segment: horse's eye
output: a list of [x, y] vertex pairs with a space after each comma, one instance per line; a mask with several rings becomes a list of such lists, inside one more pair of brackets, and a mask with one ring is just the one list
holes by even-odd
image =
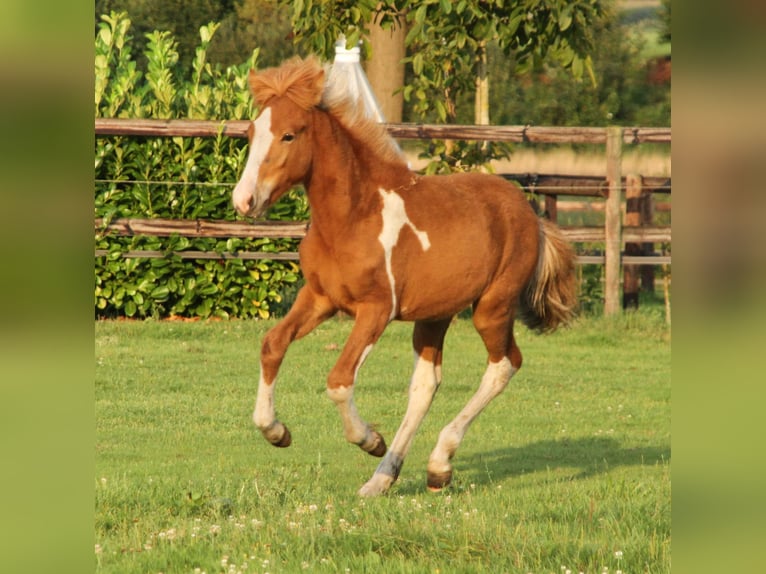
[[295, 135], [291, 133], [284, 133], [281, 139], [282, 142], [286, 142], [287, 143], [291, 142], [295, 139]]

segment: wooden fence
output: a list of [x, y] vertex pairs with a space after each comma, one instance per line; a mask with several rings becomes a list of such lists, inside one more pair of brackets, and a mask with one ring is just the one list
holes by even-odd
[[[605, 223], [603, 227], [561, 227], [570, 242], [605, 243], [603, 255], [578, 256], [578, 264], [605, 264], [605, 314], [616, 313], [620, 308], [620, 269], [624, 267], [624, 287], [623, 306], [637, 304], [639, 266], [669, 265], [671, 256], [654, 254], [654, 244], [671, 242], [671, 227], [653, 225], [653, 193], [671, 193], [671, 178], [644, 177], [632, 174], [622, 175], [622, 150], [624, 144], [671, 143], [671, 128], [608, 128], [505, 126], [479, 126], [404, 124], [387, 124], [388, 132], [396, 139], [443, 139], [543, 143], [602, 144], [606, 146], [607, 170], [604, 178], [543, 174], [500, 174], [516, 181], [526, 189], [544, 197], [546, 214], [553, 220], [557, 220], [559, 196], [588, 196], [604, 198]], [[307, 230], [307, 222], [280, 222], [186, 221], [162, 219], [118, 219], [107, 223], [96, 218], [95, 230], [123, 235], [138, 235], [201, 237], [269, 237], [302, 238]], [[247, 138], [248, 120], [217, 121], [96, 118], [94, 135], [150, 136], [215, 137], [221, 134], [232, 137]], [[271, 253], [259, 252], [224, 253], [195, 251], [185, 251], [178, 254], [183, 258], [206, 259], [298, 259], [296, 252]], [[124, 257], [165, 257], [165, 252], [133, 251], [124, 253]], [[644, 285], [653, 285], [653, 268], [647, 266], [642, 273]], [[622, 212], [623, 194], [626, 198], [624, 221]], [[96, 250], [96, 256], [106, 255], [104, 250]]]

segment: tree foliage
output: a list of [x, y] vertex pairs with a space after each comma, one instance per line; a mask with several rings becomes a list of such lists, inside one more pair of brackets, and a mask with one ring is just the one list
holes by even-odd
[[671, 0], [662, 0], [662, 9], [660, 13], [661, 21], [662, 23], [661, 40], [667, 42], [671, 42]]
[[532, 125], [583, 126], [623, 125], [666, 126], [670, 124], [670, 92], [667, 85], [650, 85], [647, 76], [647, 63], [642, 55], [645, 50], [645, 41], [638, 27], [625, 27], [617, 19], [608, 18], [594, 25], [593, 33], [597, 41], [592, 52], [594, 74], [598, 80], [595, 85], [583, 78], [575, 78], [555, 61], [545, 63], [522, 75], [515, 74], [514, 58], [506, 58], [499, 49], [491, 47], [490, 60], [490, 74], [497, 88], [491, 92], [491, 107], [493, 111], [493, 122], [502, 125]]
[[335, 40], [343, 33], [349, 46], [361, 41], [369, 49], [366, 39], [366, 27], [373, 19], [384, 27], [408, 25], [409, 29], [405, 40], [410, 54], [407, 59], [414, 74], [413, 82], [405, 88], [405, 99], [415, 99], [414, 110], [422, 115], [434, 110], [442, 122], [455, 118], [451, 107], [455, 94], [471, 89], [476, 75], [476, 54], [490, 42], [495, 42], [505, 54], [515, 58], [518, 73], [522, 73], [545, 61], [554, 60], [580, 78], [585, 71], [595, 83], [590, 54], [593, 48], [592, 26], [608, 13], [604, 2], [597, 0], [552, 1], [526, 0], [508, 3], [503, 0], [471, 0], [379, 1], [375, 0], [322, 2], [279, 0], [292, 9], [292, 21], [296, 34], [295, 39], [304, 49], [320, 53], [330, 60]]
[[[411, 68], [411, 77], [403, 89], [404, 100], [410, 103], [412, 113], [420, 119], [433, 118], [443, 122], [455, 122], [458, 102], [464, 94], [474, 91], [477, 77], [485, 73], [479, 68], [490, 43], [495, 44], [505, 55], [514, 59], [517, 73], [523, 73], [551, 60], [578, 78], [585, 73], [596, 83], [591, 55], [594, 43], [593, 26], [607, 15], [607, 6], [602, 0], [547, 1], [521, 0], [511, 3], [501, 0], [437, 0], [413, 1], [378, 0], [321, 2], [279, 0], [283, 5], [291, 7], [293, 27], [296, 31], [296, 40], [304, 49], [320, 53], [329, 59], [336, 39], [343, 33], [351, 46], [361, 40], [367, 50], [366, 26], [373, 20], [384, 27], [407, 25], [408, 31], [405, 42], [409, 53], [406, 59]], [[428, 153], [435, 153], [441, 158], [428, 170], [443, 171], [469, 164], [474, 165], [507, 155], [507, 146], [462, 143], [455, 147], [435, 141]]]
[[223, 66], [236, 65], [246, 61], [256, 46], [268, 47], [261, 55], [259, 62], [263, 65], [275, 65], [295, 53], [290, 39], [291, 31], [289, 17], [284, 9], [280, 8], [275, 0], [95, 0], [96, 34], [99, 30], [100, 17], [111, 12], [124, 13], [130, 18], [137, 65], [140, 70], [145, 70], [148, 63], [145, 53], [149, 34], [158, 31], [169, 32], [177, 43], [178, 60], [176, 64], [184, 74], [191, 66], [199, 39], [198, 32], [201, 27], [213, 21], [221, 25], [207, 49], [208, 59]]
[[[649, 86], [643, 81], [640, 39], [632, 32], [636, 27], [623, 19], [607, 0], [598, 3], [526, 0], [514, 3], [467, 0], [456, 2], [383, 2], [252, 0], [231, 0], [215, 6], [200, 0], [176, 0], [172, 3], [149, 3], [144, 0], [96, 0], [96, 22], [111, 7], [120, 7], [131, 14], [136, 70], [146, 72], [147, 35], [157, 30], [169, 30], [177, 44], [178, 61], [173, 66], [175, 75], [188, 75], [199, 43], [197, 29], [211, 21], [221, 22], [206, 50], [207, 61], [227, 66], [238, 65], [247, 59], [255, 46], [262, 46], [258, 61], [260, 67], [276, 65], [297, 52], [317, 52], [331, 60], [335, 41], [342, 32], [351, 43], [366, 39], [367, 27], [374, 19], [385, 27], [408, 27], [410, 31], [405, 86], [409, 98], [403, 112], [407, 121], [438, 121], [466, 123], [474, 122], [473, 102], [477, 52], [487, 49], [492, 124], [525, 123], [568, 125], [603, 125], [607, 123], [665, 125], [669, 123], [669, 89]], [[643, 17], [655, 18], [664, 40], [670, 40], [670, 0], [663, 0], [661, 9], [641, 9]], [[487, 156], [487, 146], [481, 144], [473, 157]], [[184, 18], [175, 18], [173, 10], [184, 12]], [[481, 30], [488, 31], [484, 41], [479, 39]], [[557, 44], [548, 40], [561, 36]]]

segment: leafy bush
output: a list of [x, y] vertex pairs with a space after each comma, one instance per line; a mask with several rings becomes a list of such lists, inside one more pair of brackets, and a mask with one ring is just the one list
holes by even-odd
[[[123, 237], [97, 230], [94, 247], [108, 251], [108, 255], [95, 258], [95, 316], [162, 317], [173, 315], [189, 317], [268, 317], [281, 300], [281, 292], [299, 279], [299, 268], [293, 261], [188, 260], [172, 253], [188, 250], [222, 252], [295, 250], [297, 241], [277, 239], [199, 238], [139, 236]], [[120, 217], [230, 220], [235, 218], [229, 196], [246, 158], [246, 141], [218, 135], [214, 138], [154, 138], [111, 136], [95, 138], [95, 216], [108, 222]], [[251, 116], [251, 102], [246, 75], [258, 58], [258, 50], [243, 64], [226, 68], [206, 62], [206, 50], [218, 26], [214, 22], [200, 28], [200, 43], [193, 61], [190, 78], [179, 77], [177, 43], [168, 32], [157, 31], [147, 34], [147, 73], [141, 74], [131, 53], [130, 21], [123, 12], [102, 16], [95, 42], [95, 117], [221, 119], [245, 119]], [[301, 191], [293, 191], [269, 213], [273, 219], [307, 219], [307, 204]], [[149, 250], [166, 252], [165, 258], [123, 258], [124, 251]]]

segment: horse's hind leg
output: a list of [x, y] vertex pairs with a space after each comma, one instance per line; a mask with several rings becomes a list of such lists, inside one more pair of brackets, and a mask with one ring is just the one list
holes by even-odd
[[513, 337], [513, 324], [512, 309], [508, 309], [508, 298], [493, 305], [484, 299], [478, 303], [474, 311], [474, 323], [484, 342], [489, 354], [488, 364], [478, 390], [460, 412], [440, 433], [437, 444], [430, 456], [427, 469], [427, 484], [429, 489], [438, 490], [448, 485], [452, 476], [452, 466], [450, 461], [454, 455], [471, 423], [494, 398], [504, 390], [513, 374], [520, 368], [522, 359]]
[[320, 323], [334, 314], [337, 310], [327, 298], [316, 293], [308, 286], [304, 286], [299, 292], [293, 305], [285, 318], [269, 331], [264, 338], [261, 350], [261, 372], [253, 420], [266, 439], [275, 446], [286, 447], [291, 444], [291, 435], [286, 426], [276, 419], [274, 403], [274, 387], [278, 371], [288, 347], [293, 340], [305, 336]]
[[415, 365], [409, 389], [409, 400], [406, 413], [398, 430], [387, 452], [370, 480], [360, 489], [359, 494], [363, 496], [373, 496], [384, 493], [396, 479], [418, 428], [430, 407], [434, 396], [441, 382], [441, 365], [443, 341], [451, 319], [433, 322], [416, 322], [413, 333], [413, 347], [415, 354]]

